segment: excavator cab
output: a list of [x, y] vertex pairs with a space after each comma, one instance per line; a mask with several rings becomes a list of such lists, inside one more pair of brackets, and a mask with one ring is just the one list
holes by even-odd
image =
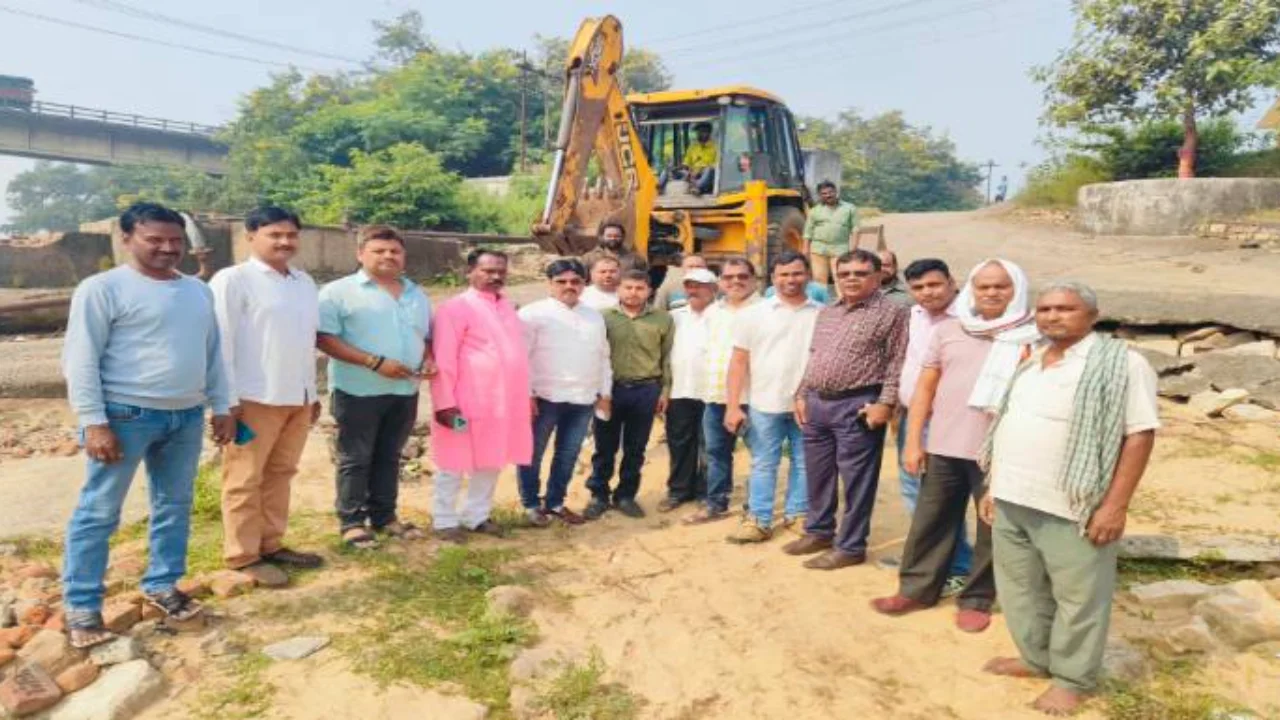
[[[627, 100], [632, 109], [640, 141], [650, 165], [659, 173], [657, 207], [710, 207], [716, 205], [719, 197], [744, 192], [747, 181], [758, 180], [772, 188], [801, 190], [803, 166], [793, 117], [787, 109], [767, 94], [746, 88], [734, 88], [722, 95], [687, 99], [691, 93], [670, 92], [628, 96]], [[696, 143], [696, 129], [704, 124], [711, 127], [711, 141], [716, 147], [716, 165], [710, 190], [699, 193], [693, 183], [681, 178], [681, 172], [688, 170], [685, 160], [690, 147]]]

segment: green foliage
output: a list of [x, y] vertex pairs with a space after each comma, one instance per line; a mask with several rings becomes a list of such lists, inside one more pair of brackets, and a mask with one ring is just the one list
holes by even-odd
[[535, 700], [535, 708], [548, 713], [557, 720], [632, 720], [639, 717], [641, 702], [625, 687], [615, 683], [602, 682], [605, 666], [598, 652], [593, 652], [587, 665], [566, 667]]
[[[1073, 145], [1081, 151], [1095, 154], [1106, 173], [1116, 180], [1175, 177], [1178, 151], [1184, 141], [1182, 123], [1170, 120], [1158, 120], [1137, 125], [1089, 126], [1084, 139]], [[1255, 141], [1254, 136], [1242, 132], [1231, 119], [1217, 118], [1200, 125], [1197, 158], [1197, 173], [1202, 176], [1218, 176], [1232, 168], [1237, 152]]]
[[1237, 563], [1211, 557], [1198, 557], [1188, 560], [1172, 560], [1141, 558], [1121, 558], [1118, 565], [1121, 584], [1125, 586], [1175, 579], [1195, 580], [1209, 584], [1223, 584], [1248, 579], [1266, 579], [1266, 574], [1253, 563]]
[[841, 113], [834, 122], [812, 118], [803, 119], [808, 128], [803, 138], [806, 147], [831, 150], [840, 154], [843, 162], [843, 178], [841, 192], [843, 198], [860, 206], [869, 205], [890, 212], [972, 209], [981, 203], [976, 186], [982, 177], [975, 165], [963, 162], [956, 157], [954, 143], [946, 136], [936, 136], [930, 127], [914, 127], [906, 122], [900, 110], [865, 118], [850, 109]]
[[420, 12], [414, 10], [405, 12], [390, 21], [374, 21], [373, 25], [377, 35], [375, 42], [380, 58], [399, 64], [403, 64], [420, 53], [434, 51], [434, 47], [424, 30], [423, 18]]
[[1014, 200], [1018, 206], [1056, 208], [1063, 209], [1075, 207], [1078, 190], [1084, 185], [1111, 181], [1113, 178], [1096, 159], [1081, 155], [1070, 155], [1047, 161], [1032, 169], [1028, 174], [1025, 185]]
[[255, 652], [239, 656], [231, 664], [227, 671], [230, 682], [224, 686], [201, 692], [192, 704], [193, 717], [199, 720], [244, 720], [261, 717], [271, 708], [276, 687], [265, 678], [265, 673], [270, 664], [270, 659], [264, 654]]
[[1185, 124], [1188, 136], [1195, 132], [1196, 118], [1242, 111], [1253, 105], [1255, 88], [1277, 85], [1280, 80], [1280, 3], [1275, 0], [1080, 0], [1075, 4], [1078, 17], [1073, 44], [1048, 65], [1032, 72], [1036, 79], [1046, 84], [1047, 122], [1059, 126], [1177, 119]]
[[434, 228], [459, 229], [466, 225], [458, 203], [461, 178], [444, 170], [440, 157], [417, 144], [402, 143], [370, 153], [360, 150], [352, 150], [350, 166], [328, 165], [317, 168], [322, 178], [319, 186], [299, 200], [297, 207], [312, 222], [323, 224], [340, 224], [346, 219], [359, 223], [387, 223], [407, 228]]
[[1198, 668], [1193, 661], [1177, 660], [1162, 665], [1150, 680], [1140, 683], [1108, 682], [1103, 695], [1105, 705], [1104, 712], [1107, 720], [1218, 720], [1245, 711], [1242, 707], [1201, 687], [1196, 676]]

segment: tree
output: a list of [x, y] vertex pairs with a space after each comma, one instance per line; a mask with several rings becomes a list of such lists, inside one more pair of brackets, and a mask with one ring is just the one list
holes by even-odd
[[461, 229], [466, 227], [466, 216], [458, 201], [461, 179], [443, 168], [442, 158], [417, 144], [401, 143], [376, 152], [352, 151], [350, 167], [328, 166], [319, 169], [323, 179], [315, 193], [301, 199], [297, 207], [310, 222], [325, 224], [339, 224], [346, 220], [361, 223], [388, 223], [407, 228]]
[[[1122, 125], [1085, 128], [1083, 138], [1069, 144], [1075, 150], [1097, 158], [1100, 168], [1114, 180], [1172, 177], [1176, 171], [1175, 160], [1184, 140], [1182, 126], [1177, 120], [1161, 120], [1133, 126]], [[1216, 118], [1198, 124], [1197, 174], [1203, 176], [1218, 176], [1232, 167], [1238, 153], [1257, 141], [1254, 135], [1242, 132], [1230, 118]]]
[[1198, 118], [1243, 111], [1253, 105], [1253, 89], [1280, 83], [1280, 0], [1076, 0], [1077, 21], [1073, 43], [1050, 65], [1033, 70], [1033, 77], [1046, 84], [1047, 120], [1057, 126], [1175, 119], [1181, 122], [1183, 134], [1178, 166], [1179, 177], [1194, 177], [1199, 137]]
[[931, 128], [913, 126], [907, 123], [899, 110], [864, 119], [854, 110], [841, 112], [834, 122], [822, 119], [806, 118], [805, 146], [836, 151], [842, 158], [842, 197], [855, 204], [899, 212], [972, 209], [981, 203], [976, 187], [982, 176], [975, 165], [961, 161], [956, 157], [954, 143], [948, 138], [935, 136]]
[[81, 223], [110, 216], [116, 209], [114, 199], [95, 175], [82, 171], [76, 165], [41, 161], [31, 169], [18, 174], [7, 187], [6, 200], [12, 212], [12, 219], [6, 229], [13, 232], [26, 233], [42, 231], [69, 231], [77, 229]]
[[403, 65], [423, 52], [434, 52], [435, 48], [424, 30], [423, 18], [420, 12], [415, 10], [405, 12], [390, 21], [372, 21], [377, 35], [375, 42], [379, 57], [396, 65]]

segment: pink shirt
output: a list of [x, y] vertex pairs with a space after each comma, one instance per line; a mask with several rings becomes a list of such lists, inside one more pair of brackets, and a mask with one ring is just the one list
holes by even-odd
[[923, 364], [924, 368], [941, 369], [941, 378], [933, 402], [926, 449], [929, 454], [972, 460], [977, 459], [992, 419], [986, 412], [969, 406], [968, 401], [993, 343], [990, 339], [968, 335], [957, 318], [948, 318], [934, 328], [931, 342]]
[[903, 408], [909, 408], [936, 327], [953, 315], [950, 306], [944, 314], [935, 316], [919, 305], [915, 305], [910, 308], [908, 343], [899, 386], [899, 394], [900, 403]]

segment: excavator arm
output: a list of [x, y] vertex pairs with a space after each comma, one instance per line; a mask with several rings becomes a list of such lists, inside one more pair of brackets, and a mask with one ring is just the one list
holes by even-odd
[[580, 255], [595, 246], [598, 227], [606, 222], [620, 222], [627, 230], [627, 236], [640, 254], [646, 255], [650, 218], [657, 192], [657, 181], [643, 149], [618, 79], [624, 49], [620, 21], [612, 16], [584, 20], [572, 43], [566, 68], [566, 88], [545, 208], [532, 229], [535, 237], [544, 250], [563, 255]]

